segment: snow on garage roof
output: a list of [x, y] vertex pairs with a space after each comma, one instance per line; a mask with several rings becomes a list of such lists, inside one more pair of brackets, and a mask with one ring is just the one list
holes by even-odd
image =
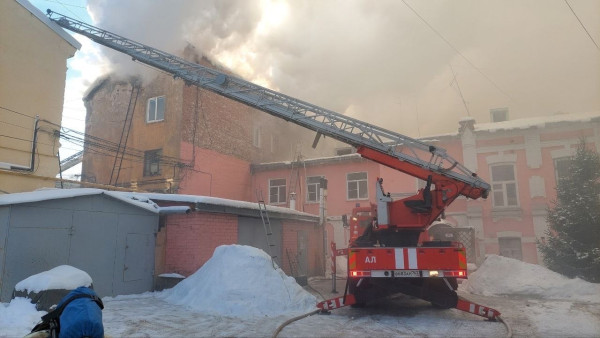
[[[16, 193], [0, 195], [0, 206], [17, 204], [38, 202], [48, 200], [72, 198], [83, 196], [98, 195], [103, 194], [132, 205], [143, 208], [155, 213], [159, 213], [162, 209], [153, 201], [175, 202], [196, 204], [197, 210], [210, 212], [235, 214], [247, 216], [259, 216], [258, 203], [203, 196], [171, 194], [149, 193], [110, 191], [93, 188], [59, 189], [48, 188], [50, 189], [42, 189], [31, 192]], [[318, 216], [286, 208], [273, 206], [268, 205], [269, 216], [277, 218], [291, 218], [306, 221], [318, 221]]]
[[[196, 210], [200, 211], [236, 214], [246, 216], [259, 216], [259, 207], [257, 202], [252, 202], [226, 199], [222, 198], [192, 195], [172, 194], [148, 193], [134, 193], [138, 196], [145, 196], [151, 200], [155, 201], [191, 203], [196, 205]], [[270, 218], [291, 218], [304, 221], [318, 221], [319, 217], [311, 214], [283, 207], [267, 205], [267, 208]], [[121, 194], [130, 194], [132, 193], [117, 192]]]
[[0, 195], [0, 206], [27, 203], [41, 202], [41, 201], [72, 198], [84, 196], [100, 195], [103, 194], [126, 203], [145, 209], [154, 213], [158, 213], [160, 209], [156, 204], [146, 198], [147, 199], [141, 199], [118, 192], [92, 188], [60, 189], [49, 188], [47, 189], [42, 189], [30, 192], [14, 193], [4, 195]]

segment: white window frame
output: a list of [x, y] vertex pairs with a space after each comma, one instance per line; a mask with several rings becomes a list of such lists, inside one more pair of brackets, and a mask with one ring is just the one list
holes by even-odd
[[557, 163], [565, 161], [571, 163], [569, 162], [573, 159], [572, 158], [571, 156], [564, 156], [566, 157], [562, 157], [554, 158], [553, 160], [555, 179], [556, 185], [558, 185], [559, 179], [562, 177], [559, 177], [559, 173]]
[[[518, 185], [517, 178], [516, 167], [514, 163], [496, 163], [489, 166], [492, 190], [492, 202], [493, 208], [514, 208], [520, 206]], [[502, 166], [511, 166], [513, 171], [513, 180], [496, 181], [494, 180], [493, 169], [495, 167], [499, 167]], [[515, 194], [514, 198], [517, 204], [508, 204], [509, 197], [508, 194], [508, 190], [509, 186], [514, 184], [514, 192]], [[497, 193], [502, 193], [502, 204], [498, 204]]]
[[[269, 204], [276, 205], [285, 204], [287, 201], [287, 182], [285, 178], [278, 178], [274, 179], [269, 179]], [[272, 194], [272, 190], [273, 188], [277, 189], [276, 201], [275, 199], [274, 201], [274, 194]], [[274, 185], [272, 184], [276, 182], [274, 181], [283, 181], [283, 185], [279, 184], [280, 185]]]
[[[320, 183], [321, 179], [325, 178], [325, 176], [321, 175], [319, 176], [310, 176], [306, 178], [306, 202], [309, 203], [318, 203], [320, 200], [320, 187], [321, 187]], [[314, 186], [315, 193], [315, 199], [311, 199], [311, 194], [310, 189], [311, 191], [311, 186]], [[313, 182], [309, 183], [309, 179], [318, 179], [318, 182]]]
[[[369, 198], [368, 179], [368, 172], [353, 172], [351, 173], [347, 173], [346, 176], [347, 199], [348, 200], [364, 200]], [[364, 173], [366, 177], [363, 179], [355, 180], [351, 180], [350, 181], [349, 176], [353, 174], [362, 174]], [[356, 186], [357, 196], [354, 198], [350, 196], [350, 190], [351, 192], [350, 185], [352, 183], [356, 184]], [[360, 185], [361, 182], [365, 182], [364, 188], [366, 191], [365, 197], [361, 197], [361, 191]]]
[[[166, 100], [165, 96], [159, 96], [148, 99], [147, 103], [146, 120], [147, 123], [152, 123], [164, 121], [164, 119], [166, 108]], [[159, 117], [159, 101], [162, 101], [162, 117]], [[154, 109], [151, 109], [152, 102]]]

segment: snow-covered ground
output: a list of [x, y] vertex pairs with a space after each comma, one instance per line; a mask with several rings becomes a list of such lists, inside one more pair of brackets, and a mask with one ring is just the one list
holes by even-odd
[[[300, 287], [280, 270], [273, 268], [269, 256], [257, 249], [245, 246], [234, 245], [218, 247], [213, 257], [202, 268], [170, 290], [103, 299], [105, 306], [103, 317], [106, 334], [111, 337], [218, 336], [271, 336], [278, 326], [289, 318], [312, 310], [316, 300], [314, 296]], [[511, 326], [515, 336], [542, 337], [600, 337], [600, 285], [565, 278], [542, 267], [498, 256], [492, 255], [459, 287], [460, 295], [498, 310]], [[501, 323], [485, 321], [479, 317], [453, 309], [447, 310], [436, 309], [426, 302], [401, 295], [393, 299], [384, 299], [366, 308], [344, 308], [333, 311], [330, 315], [315, 315], [290, 324], [278, 336], [348, 336], [353, 337], [376, 336], [443, 336], [494, 337], [506, 336], [506, 329]], [[8, 303], [0, 303], [0, 337], [21, 337], [27, 333], [45, 312], [37, 312], [33, 304], [22, 298], [17, 298]], [[309, 284], [326, 298], [340, 295], [331, 295], [331, 280], [312, 278]], [[343, 289], [344, 281], [340, 279], [337, 289]]]

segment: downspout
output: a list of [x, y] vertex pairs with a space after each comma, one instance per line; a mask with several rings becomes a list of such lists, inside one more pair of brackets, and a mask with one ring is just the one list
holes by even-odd
[[0, 162], [0, 169], [16, 170], [32, 172], [34, 171], [35, 161], [35, 154], [37, 142], [37, 135], [39, 119], [39, 115], [36, 115], [34, 125], [33, 133], [33, 137], [31, 153], [30, 166], [28, 167], [16, 164], [8, 163], [4, 162]]
[[188, 214], [191, 212], [191, 208], [188, 206], [170, 206], [166, 207], [159, 207], [158, 210], [159, 211], [159, 215], [178, 214]]
[[320, 182], [320, 202], [319, 213], [320, 221], [323, 233], [323, 247], [322, 262], [323, 272], [326, 276], [327, 249], [328, 248], [326, 227], [327, 221], [327, 179], [321, 177]]

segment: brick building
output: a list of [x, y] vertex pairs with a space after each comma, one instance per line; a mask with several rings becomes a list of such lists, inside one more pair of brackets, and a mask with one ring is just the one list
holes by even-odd
[[257, 203], [230, 200], [218, 198], [188, 195], [151, 193], [142, 195], [147, 197], [160, 206], [187, 206], [194, 212], [182, 214], [170, 214], [161, 217], [156, 242], [155, 260], [156, 264], [155, 275], [166, 273], [176, 273], [187, 276], [193, 273], [212, 257], [215, 248], [221, 245], [237, 244], [254, 246], [263, 250], [272, 256], [277, 263], [288, 275], [299, 276], [309, 276], [320, 275], [324, 272], [323, 239], [323, 227], [319, 225], [319, 218], [313, 215], [284, 208], [269, 206], [268, 213], [272, 235], [266, 236], [265, 227], [260, 217]]
[[[87, 134], [118, 140], [118, 135], [129, 135], [114, 143], [126, 144], [131, 151], [122, 165], [118, 165], [114, 152], [98, 156], [98, 151], [89, 148], [84, 156], [83, 174], [99, 183], [108, 183], [145, 190], [221, 197], [245, 201], [257, 201], [254, 192], [263, 192], [268, 203], [276, 206], [291, 207], [316, 215], [320, 213], [318, 195], [320, 178], [324, 177], [330, 182], [326, 208], [330, 223], [327, 238], [335, 239], [339, 246], [345, 246], [348, 237], [341, 225], [341, 216], [349, 213], [356, 204], [375, 203], [375, 179], [383, 176], [385, 189], [399, 197], [411, 195], [425, 183], [381, 165], [363, 159], [335, 143], [318, 151], [310, 149], [314, 134], [241, 104], [161, 75], [149, 84], [137, 88], [134, 81], [119, 82], [111, 79], [101, 82], [91, 90], [87, 98], [88, 110]], [[509, 121], [507, 108], [490, 110], [492, 123], [477, 124], [469, 117], [458, 122], [458, 132], [423, 138], [425, 142], [446, 149], [449, 154], [492, 185], [490, 196], [487, 200], [468, 200], [460, 197], [446, 210], [444, 223], [435, 226], [446, 229], [445, 235], [456, 236], [468, 245], [470, 261], [481, 262], [487, 253], [500, 254], [532, 263], [542, 262], [535, 242], [544, 240], [547, 210], [554, 197], [557, 178], [582, 137], [596, 150], [600, 146], [599, 113], [566, 114]], [[131, 128], [127, 121], [128, 111], [131, 106]], [[196, 62], [207, 64], [208, 60], [199, 60], [196, 56]]]
[[[423, 140], [433, 145], [447, 149], [449, 154], [492, 185], [490, 196], [485, 200], [470, 200], [459, 198], [447, 208], [442, 226], [447, 227], [445, 235], [461, 235], [460, 240], [467, 245], [470, 262], [481, 262], [487, 254], [500, 254], [532, 263], [541, 263], [542, 259], [536, 247], [536, 241], [545, 239], [547, 209], [554, 199], [556, 183], [561, 175], [565, 175], [568, 161], [583, 137], [591, 149], [600, 149], [600, 113], [580, 113], [478, 124], [471, 118], [460, 120], [458, 133], [432, 136]], [[338, 245], [345, 247], [349, 237], [341, 223], [341, 215], [350, 213], [355, 204], [375, 203], [375, 182], [378, 177], [384, 178], [383, 184], [386, 191], [399, 198], [411, 195], [424, 186], [424, 182], [381, 165], [363, 159], [357, 154], [307, 160], [295, 163], [284, 162], [253, 165], [253, 188], [273, 192], [269, 197], [270, 203], [281, 206], [289, 205], [289, 196], [281, 198], [278, 188], [289, 186], [292, 177], [299, 175], [292, 180], [303, 182], [300, 189], [295, 190], [295, 203], [301, 211], [318, 214], [318, 201], [315, 194], [319, 187], [319, 177], [328, 179], [327, 211], [330, 221], [329, 238], [335, 238]]]
[[[87, 108], [86, 133], [89, 139], [84, 147], [82, 181], [129, 187], [135, 190], [203, 195], [244, 200], [255, 199], [251, 186], [249, 173], [251, 163], [291, 160], [299, 153], [309, 156], [331, 155], [335, 142], [326, 139], [317, 150], [310, 148], [314, 134], [302, 128], [195, 86], [187, 86], [183, 81], [161, 73], [154, 79], [145, 83], [136, 78], [118, 79], [113, 76], [99, 80], [88, 92], [84, 100]], [[185, 57], [206, 66], [217, 67], [208, 60], [195, 55], [190, 47], [184, 53]]]

